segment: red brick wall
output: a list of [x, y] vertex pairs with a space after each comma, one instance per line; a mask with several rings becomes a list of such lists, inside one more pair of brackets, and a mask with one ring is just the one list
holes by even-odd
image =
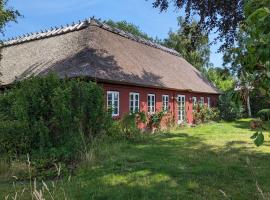
[[147, 95], [150, 94], [155, 94], [156, 98], [156, 112], [161, 111], [162, 111], [162, 95], [169, 95], [169, 112], [175, 117], [176, 123], [178, 118], [177, 109], [177, 103], [176, 99], [177, 95], [185, 95], [186, 97], [186, 118], [188, 123], [192, 123], [193, 122], [192, 111], [192, 97], [197, 97], [197, 101], [199, 101], [200, 97], [205, 97], [204, 101], [206, 105], [207, 103], [207, 97], [210, 97], [212, 106], [216, 105], [218, 95], [211, 94], [195, 93], [176, 91], [168, 90], [164, 89], [148, 88], [143, 87], [131, 86], [112, 84], [103, 83], [102, 86], [104, 88], [105, 94], [109, 91], [118, 91], [119, 93], [119, 102], [120, 106], [119, 113], [120, 113], [119, 118], [124, 114], [129, 112], [129, 93], [131, 92], [135, 92], [140, 94], [139, 105], [140, 103], [140, 111], [148, 112], [147, 111]]

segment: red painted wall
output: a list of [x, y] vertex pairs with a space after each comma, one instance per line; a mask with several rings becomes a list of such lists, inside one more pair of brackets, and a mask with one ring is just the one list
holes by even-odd
[[132, 86], [113, 84], [101, 83], [105, 93], [106, 95], [108, 91], [119, 91], [119, 103], [120, 107], [119, 112], [120, 113], [119, 118], [124, 114], [129, 112], [129, 93], [134, 92], [140, 94], [139, 98], [140, 110], [141, 111], [147, 112], [147, 94], [155, 94], [156, 100], [156, 112], [162, 111], [162, 95], [169, 95], [169, 112], [171, 112], [175, 118], [177, 123], [178, 115], [177, 111], [178, 107], [176, 98], [178, 94], [179, 95], [185, 95], [186, 115], [187, 123], [193, 123], [192, 108], [192, 97], [197, 97], [197, 101], [199, 101], [200, 97], [204, 97], [204, 102], [207, 106], [207, 97], [211, 97], [211, 106], [215, 106], [217, 102], [218, 95], [212, 94], [195, 93], [176, 91], [169, 90], [163, 89], [151, 88]]

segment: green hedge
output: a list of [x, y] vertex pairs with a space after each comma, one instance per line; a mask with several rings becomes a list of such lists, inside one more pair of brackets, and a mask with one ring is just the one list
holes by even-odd
[[80, 80], [60, 80], [56, 75], [50, 75], [43, 78], [31, 78], [16, 84], [12, 89], [6, 91], [0, 95], [0, 154], [4, 155], [15, 156], [30, 154], [38, 154], [46, 157], [69, 158], [76, 152], [83, 150], [93, 137], [99, 134], [104, 134], [111, 124], [110, 118], [104, 106], [104, 97], [103, 90], [97, 84]]

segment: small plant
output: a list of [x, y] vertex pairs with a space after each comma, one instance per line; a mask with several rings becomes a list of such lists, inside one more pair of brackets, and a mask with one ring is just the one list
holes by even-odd
[[134, 138], [139, 132], [140, 134], [139, 124], [142, 123], [146, 123], [147, 120], [146, 115], [144, 112], [137, 112], [133, 113], [126, 113], [122, 118], [120, 122], [121, 133], [122, 132], [124, 136], [130, 139], [130, 138]]
[[161, 112], [157, 112], [151, 115], [150, 114], [149, 121], [149, 127], [153, 130], [151, 131], [160, 130], [161, 126], [161, 122], [165, 114], [165, 112], [163, 111], [159, 111]]
[[197, 104], [197, 105], [194, 106], [193, 114], [193, 118], [195, 123], [198, 124], [204, 123], [212, 121], [218, 121], [219, 119], [219, 113], [220, 113], [218, 109], [216, 108], [210, 108], [207, 106]]

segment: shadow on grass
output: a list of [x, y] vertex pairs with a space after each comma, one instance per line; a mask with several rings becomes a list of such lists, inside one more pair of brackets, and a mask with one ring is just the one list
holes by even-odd
[[[85, 167], [80, 170], [78, 176], [74, 181], [69, 188], [70, 194], [74, 199], [225, 199], [220, 190], [224, 191], [230, 198], [237, 199], [259, 199], [259, 194], [256, 189], [255, 182], [251, 174], [251, 169], [247, 165], [246, 160], [247, 156], [254, 164], [259, 181], [263, 186], [263, 190], [270, 191], [270, 171], [268, 167], [270, 164], [270, 155], [266, 153], [256, 153], [248, 151], [246, 147], [234, 147], [234, 145], [240, 145], [246, 143], [241, 141], [228, 142], [223, 148], [206, 144], [202, 138], [189, 135], [185, 133], [171, 134], [167, 133], [162, 135], [155, 136], [142, 144], [138, 143], [134, 144], [123, 144], [117, 149], [112, 149], [111, 156], [107, 157], [99, 165], [92, 167]], [[245, 123], [240, 123], [244, 127]]]
[[233, 121], [233, 126], [237, 128], [248, 129], [250, 129], [250, 120], [238, 120], [234, 122]]

